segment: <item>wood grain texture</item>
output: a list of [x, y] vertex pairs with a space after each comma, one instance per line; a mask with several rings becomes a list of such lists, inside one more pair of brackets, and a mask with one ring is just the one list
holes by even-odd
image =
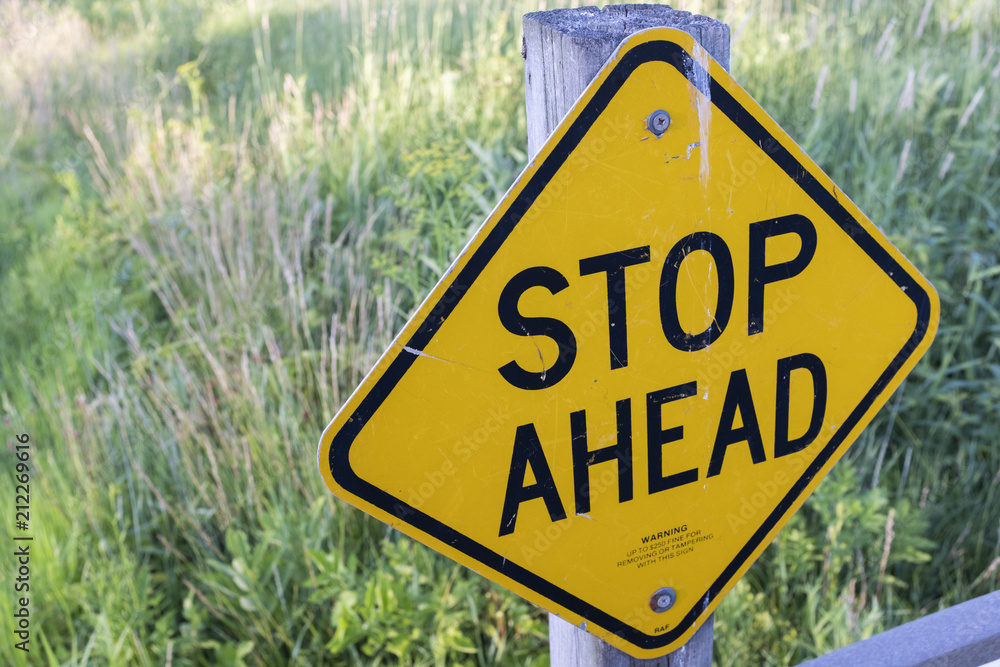
[[682, 30], [692, 35], [711, 56], [728, 70], [730, 61], [730, 27], [714, 19], [673, 9], [663, 5], [627, 4], [610, 6], [604, 8], [588, 7], [529, 13], [523, 18], [527, 124], [529, 156], [533, 158], [551, 133], [624, 39], [635, 32], [655, 27], [668, 27]]
[[593, 635], [550, 613], [549, 618], [549, 635], [551, 667], [711, 667], [713, 652], [713, 636], [714, 616], [710, 616], [707, 622], [700, 627], [686, 644], [668, 655], [653, 659], [641, 659], [630, 656]]

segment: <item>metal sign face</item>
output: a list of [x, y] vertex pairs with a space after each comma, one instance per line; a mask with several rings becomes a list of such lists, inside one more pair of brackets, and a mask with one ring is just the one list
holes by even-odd
[[833, 466], [930, 345], [939, 317], [934, 289], [747, 94], [686, 33], [659, 28], [634, 35], [623, 44], [327, 429], [321, 440], [318, 465], [332, 492], [448, 556], [639, 658], [666, 654], [687, 640]]

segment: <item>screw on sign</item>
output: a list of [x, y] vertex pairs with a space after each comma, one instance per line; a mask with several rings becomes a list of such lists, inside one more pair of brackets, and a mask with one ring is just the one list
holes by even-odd
[[670, 609], [673, 605], [676, 599], [676, 595], [672, 588], [666, 587], [655, 592], [651, 598], [650, 603], [650, 608], [657, 613], [662, 613]]
[[[318, 456], [322, 476], [333, 493], [635, 657], [660, 657], [686, 642], [855, 439], [929, 346], [938, 321], [935, 290], [724, 70], [683, 31], [655, 29], [634, 34], [621, 45], [322, 436]], [[493, 427], [482, 447], [464, 444], [489, 423]], [[433, 493], [417, 492], [426, 479], [437, 479]]]
[[651, 132], [658, 137], [662, 135], [668, 128], [670, 124], [670, 116], [666, 111], [660, 110], [656, 110], [649, 116], [648, 127]]

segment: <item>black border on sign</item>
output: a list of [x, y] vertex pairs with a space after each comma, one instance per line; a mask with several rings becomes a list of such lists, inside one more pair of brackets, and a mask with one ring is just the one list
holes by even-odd
[[346, 490], [499, 573], [643, 649], [655, 649], [670, 644], [683, 634], [723, 589], [843, 442], [922, 341], [930, 324], [931, 299], [917, 281], [894, 259], [808, 170], [678, 44], [663, 40], [641, 43], [625, 53], [547, 157], [453, 280], [405, 346], [422, 352], [479, 275], [631, 74], [643, 63], [661, 61], [671, 65], [704, 94], [710, 95], [711, 102], [754, 142], [817, 203], [904, 292], [916, 305], [917, 321], [912, 335], [802, 476], [678, 625], [665, 634], [649, 635], [585, 601], [360, 478], [350, 466], [349, 451], [356, 438], [418, 356], [399, 353], [332, 440], [328, 458], [332, 477]]

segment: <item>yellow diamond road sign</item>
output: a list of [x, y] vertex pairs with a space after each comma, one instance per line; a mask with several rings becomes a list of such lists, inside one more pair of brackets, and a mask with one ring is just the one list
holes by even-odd
[[[640, 658], [662, 655], [685, 643], [837, 461], [929, 346], [939, 319], [936, 293], [926, 280], [716, 62], [682, 32], [657, 28], [632, 36], [619, 49], [323, 434], [318, 454], [322, 476], [335, 494], [483, 575]], [[669, 126], [657, 137], [648, 118], [659, 109], [669, 114]]]

